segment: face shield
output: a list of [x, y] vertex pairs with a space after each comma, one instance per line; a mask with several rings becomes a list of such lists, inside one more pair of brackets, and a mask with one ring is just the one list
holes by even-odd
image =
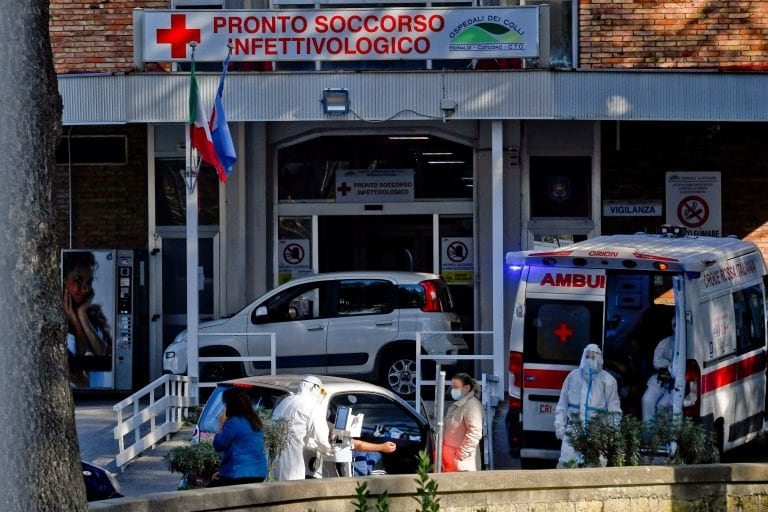
[[580, 365], [580, 368], [583, 374], [591, 376], [592, 375], [600, 372], [603, 368], [603, 361], [602, 352], [596, 344], [590, 344], [585, 347]]

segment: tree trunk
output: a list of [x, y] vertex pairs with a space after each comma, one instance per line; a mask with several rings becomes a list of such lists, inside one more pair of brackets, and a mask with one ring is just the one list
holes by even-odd
[[4, 512], [39, 511], [86, 511], [87, 507], [75, 428], [73, 400], [67, 377], [66, 338], [54, 221], [53, 196], [54, 152], [61, 125], [61, 101], [58, 94], [48, 31], [48, 0], [7, 1], [2, 0], [0, 7], [0, 117], [0, 351], [0, 507]]

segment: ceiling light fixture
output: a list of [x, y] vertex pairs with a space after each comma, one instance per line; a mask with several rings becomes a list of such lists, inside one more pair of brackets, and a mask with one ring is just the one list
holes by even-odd
[[323, 98], [320, 100], [323, 106], [323, 113], [329, 115], [344, 115], [349, 113], [350, 107], [349, 91], [347, 89], [339, 88], [327, 88], [323, 90]]

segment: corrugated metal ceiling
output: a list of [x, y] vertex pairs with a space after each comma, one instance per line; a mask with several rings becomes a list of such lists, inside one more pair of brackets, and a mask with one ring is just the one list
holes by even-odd
[[[229, 73], [226, 85], [225, 102], [229, 121], [314, 121], [347, 119], [367, 121], [441, 119], [440, 101], [443, 96], [457, 101], [457, 109], [450, 119], [564, 119], [597, 120], [730, 121], [768, 121], [768, 74], [646, 71], [553, 71], [527, 70], [493, 72], [481, 71], [442, 72], [436, 71], [400, 72]], [[64, 125], [163, 122], [183, 122], [187, 119], [189, 77], [187, 73], [139, 73], [110, 75], [59, 75], [59, 87], [64, 103]], [[320, 101], [323, 88], [342, 87], [350, 91], [352, 113], [340, 118], [323, 115]], [[212, 102], [218, 78], [216, 73], [197, 73], [202, 97]]]

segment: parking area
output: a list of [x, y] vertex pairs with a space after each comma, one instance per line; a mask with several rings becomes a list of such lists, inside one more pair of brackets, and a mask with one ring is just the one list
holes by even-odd
[[[176, 490], [181, 475], [172, 473], [165, 467], [163, 456], [174, 447], [188, 443], [192, 433], [192, 427], [186, 428], [173, 436], [171, 440], [157, 445], [155, 449], [148, 451], [125, 467], [122, 474], [115, 464], [115, 456], [118, 450], [117, 442], [112, 434], [115, 423], [115, 415], [111, 408], [118, 399], [92, 398], [78, 398], [76, 402], [75, 414], [78, 438], [82, 459], [100, 465], [115, 474], [124, 496], [132, 496]], [[519, 467], [519, 460], [509, 457], [504, 429], [505, 407], [500, 407], [495, 415], [493, 423], [495, 469], [509, 469]]]

